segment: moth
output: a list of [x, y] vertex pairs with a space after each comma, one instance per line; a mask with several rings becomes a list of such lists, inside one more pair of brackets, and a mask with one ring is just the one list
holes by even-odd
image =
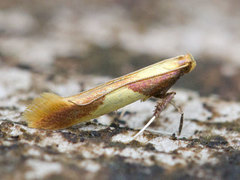
[[[35, 98], [31, 105], [27, 107], [23, 114], [24, 119], [27, 121], [29, 127], [43, 129], [54, 130], [66, 128], [79, 123], [88, 121], [110, 112], [114, 111], [138, 100], [142, 100], [144, 101], [151, 97], [161, 98], [161, 102], [158, 102], [153, 116], [140, 132], [135, 135], [135, 137], [144, 131], [159, 115], [162, 110], [164, 110], [167, 105], [172, 102], [175, 92], [167, 92], [170, 88], [181, 76], [192, 71], [196, 67], [196, 62], [191, 54], [187, 54], [164, 60], [136, 71], [112, 80], [94, 88], [69, 97], [61, 97], [52, 93], [44, 93], [39, 97]], [[183, 121], [183, 114], [180, 108], [175, 107], [181, 112], [181, 122], [179, 128], [179, 135], [181, 132]]]

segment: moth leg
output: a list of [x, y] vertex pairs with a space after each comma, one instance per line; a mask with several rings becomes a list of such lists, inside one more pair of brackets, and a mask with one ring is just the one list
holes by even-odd
[[150, 125], [154, 120], [160, 116], [160, 114], [166, 107], [171, 101], [174, 97], [174, 95], [177, 93], [173, 92], [172, 92], [165, 94], [161, 99], [161, 101], [158, 101], [156, 107], [155, 105], [155, 110], [153, 116], [148, 122], [138, 133], [134, 135], [133, 139], [136, 139], [149, 125], [150, 127]]
[[122, 119], [124, 116], [126, 112], [125, 108], [124, 110], [122, 110], [119, 116], [119, 119]]
[[126, 111], [126, 110], [121, 111], [119, 115], [119, 112], [117, 111], [118, 110], [114, 111], [113, 110], [114, 116], [112, 123], [113, 123], [117, 126], [120, 127], [120, 124], [125, 124], [125, 121], [122, 120], [123, 117]]
[[173, 101], [169, 102], [174, 106], [181, 115], [180, 120], [178, 132], [178, 136], [182, 135], [181, 134], [182, 129], [183, 125], [184, 118], [184, 114], [180, 106], [179, 108]]

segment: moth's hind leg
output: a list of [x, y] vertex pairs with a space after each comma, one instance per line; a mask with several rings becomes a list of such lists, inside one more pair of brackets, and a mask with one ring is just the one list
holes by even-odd
[[[154, 120], [160, 116], [160, 114], [172, 100], [174, 97], [176, 93], [174, 92], [169, 92], [171, 93], [166, 93], [163, 97], [162, 95], [160, 101], [158, 101], [156, 107], [155, 105], [155, 110], [153, 116], [148, 122], [138, 133], [134, 135], [133, 139], [137, 138], [140, 134], [144, 132], [144, 131]], [[183, 119], [183, 114], [182, 117]]]
[[173, 101], [169, 102], [176, 108], [181, 115], [180, 120], [178, 132], [178, 136], [182, 135], [181, 134], [182, 129], [183, 125], [184, 118], [184, 114], [181, 108], [182, 107], [177, 106]]

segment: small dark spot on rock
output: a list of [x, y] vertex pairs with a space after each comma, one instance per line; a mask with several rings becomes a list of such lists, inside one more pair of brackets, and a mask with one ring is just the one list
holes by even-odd
[[156, 157], [153, 155], [151, 155], [150, 158], [151, 161], [155, 162], [156, 161]]
[[47, 77], [48, 82], [49, 81], [53, 81], [55, 79], [56, 75], [54, 74], [49, 74]]
[[156, 150], [154, 146], [152, 145], [154, 144], [149, 143], [145, 146], [144, 147], [145, 150], [155, 151]]
[[207, 120], [211, 120], [213, 118], [211, 117], [207, 117]]
[[170, 138], [172, 140], [177, 140], [177, 138], [174, 132]]
[[96, 119], [93, 120], [94, 123], [98, 123], [98, 120]]
[[[55, 155], [59, 154], [58, 150], [55, 150], [57, 149], [53, 146], [48, 146], [44, 147], [44, 152], [48, 154]], [[57, 144], [56, 147], [58, 146]]]
[[199, 130], [195, 130], [194, 133], [194, 135], [197, 135], [200, 131]]
[[97, 131], [91, 131], [90, 135], [91, 133], [91, 136], [96, 137], [100, 137], [102, 135]]
[[135, 140], [134, 140], [129, 143], [127, 144], [130, 145], [132, 147], [138, 148], [143, 146], [144, 145], [139, 142]]
[[164, 121], [165, 122], [169, 122], [169, 118], [165, 118]]
[[189, 140], [185, 137], [181, 137], [183, 138], [179, 138], [179, 139], [184, 141], [188, 141]]
[[110, 124], [110, 127], [119, 128], [119, 124], [114, 122]]
[[217, 146], [227, 145], [228, 143], [226, 139], [224, 137], [220, 136], [216, 135], [218, 136], [208, 136], [204, 137], [202, 136], [198, 139], [200, 139], [200, 142], [201, 144], [206, 146], [210, 148], [213, 148]]
[[45, 135], [48, 137], [51, 137], [52, 135], [52, 131], [45, 131]]
[[86, 122], [85, 125], [88, 126], [92, 124], [91, 122]]
[[22, 128], [20, 128], [20, 130], [22, 133], [26, 133], [26, 130]]
[[77, 135], [70, 132], [63, 132], [61, 133], [63, 137], [67, 140], [72, 143], [77, 143], [78, 141], [78, 136]]
[[119, 142], [110, 142], [105, 146], [103, 147], [116, 147], [120, 149], [123, 149], [127, 147], [129, 145]]
[[200, 140], [198, 139], [191, 139], [189, 145], [188, 143], [187, 148], [189, 148], [193, 147], [197, 144], [199, 144]]
[[126, 123], [126, 121], [118, 119], [119, 118], [114, 118], [114, 121], [118, 123], [119, 124], [125, 125]]
[[[176, 155], [180, 154], [178, 152], [178, 150], [174, 150], [174, 152], [173, 150], [171, 154]], [[173, 158], [176, 158], [174, 155]]]
[[29, 70], [27, 71], [32, 70], [32, 67], [30, 65], [24, 64], [20, 63], [22, 64], [17, 64], [16, 67], [23, 70]]
[[39, 143], [41, 140], [40, 136], [36, 136], [35, 141], [37, 143]]
[[25, 126], [27, 127], [28, 125], [26, 121], [22, 121], [22, 120], [18, 122], [15, 122], [15, 123], [20, 125]]
[[15, 141], [19, 139], [19, 135], [15, 135], [17, 136], [10, 136], [12, 140], [16, 140]]
[[133, 113], [129, 111], [125, 111], [124, 115], [132, 115]]

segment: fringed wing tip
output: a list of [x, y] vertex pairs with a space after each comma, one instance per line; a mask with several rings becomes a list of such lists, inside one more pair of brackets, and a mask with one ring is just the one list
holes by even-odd
[[60, 109], [65, 107], [68, 106], [67, 102], [61, 97], [55, 94], [51, 93], [44, 93], [39, 97], [35, 98], [32, 103], [26, 109], [23, 114], [23, 118], [27, 121], [29, 127], [35, 128], [46, 129], [51, 129], [52, 123], [54, 122], [48, 121], [46, 121], [51, 115], [52, 114]]

